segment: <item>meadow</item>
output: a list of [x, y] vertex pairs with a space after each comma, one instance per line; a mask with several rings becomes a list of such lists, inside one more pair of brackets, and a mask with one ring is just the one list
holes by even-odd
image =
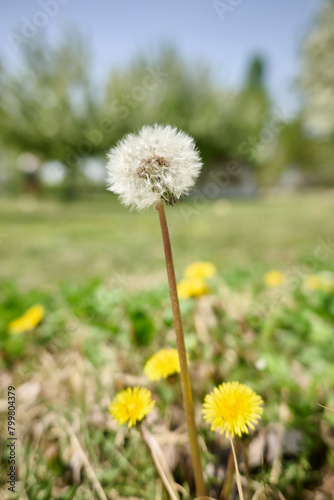
[[[95, 200], [64, 203], [49, 200], [41, 201], [24, 197], [14, 200], [1, 200], [0, 205], [0, 238], [2, 261], [9, 264], [1, 265], [0, 276], [2, 281], [8, 279], [25, 288], [55, 289], [63, 280], [84, 285], [92, 278], [98, 277], [105, 282], [116, 273], [161, 282], [165, 280], [164, 260], [161, 250], [161, 237], [155, 210], [149, 210], [143, 213], [130, 212], [111, 195], [105, 194]], [[195, 260], [211, 260], [225, 277], [239, 270], [243, 273], [259, 272], [273, 268], [287, 269], [313, 253], [319, 238], [327, 240], [332, 233], [331, 215], [334, 203], [332, 191], [318, 194], [286, 197], [274, 196], [254, 200], [232, 201], [226, 200], [210, 201], [206, 199], [183, 202], [167, 212], [171, 233], [177, 271], [180, 275], [186, 265]], [[327, 268], [325, 263], [319, 263], [320, 268]]]
[[[8, 492], [5, 482], [0, 490], [0, 498], [37, 500], [140, 499], [149, 500], [167, 498], [137, 430], [118, 426], [108, 413], [108, 407], [117, 390], [138, 384], [151, 388], [157, 401], [155, 410], [147, 419], [147, 425], [164, 451], [179, 488], [180, 499], [195, 498], [177, 377], [158, 383], [150, 383], [143, 374], [144, 362], [157, 350], [175, 345], [160, 231], [156, 211], [129, 212], [109, 193], [69, 203], [25, 197], [0, 201], [0, 365], [2, 436], [6, 436], [7, 386], [15, 386], [17, 400], [17, 493]], [[212, 262], [218, 271], [209, 282], [209, 294], [181, 301], [201, 446], [208, 493], [217, 499], [221, 491], [229, 454], [229, 443], [219, 434], [213, 433], [201, 418], [201, 404], [206, 393], [223, 381], [235, 380], [249, 385], [265, 400], [263, 417], [252, 438], [241, 439], [237, 446], [248, 499], [324, 500], [333, 498], [334, 482], [333, 433], [334, 413], [322, 406], [334, 408], [333, 384], [334, 284], [331, 280], [334, 272], [333, 191], [286, 196], [273, 193], [253, 200], [188, 200], [166, 210], [169, 224], [178, 282], [189, 264], [198, 261]], [[43, 317], [37, 327], [22, 333], [11, 333], [9, 324], [36, 303], [43, 306]], [[279, 270], [283, 277], [282, 283], [265, 283], [266, 272]], [[6, 447], [2, 446], [1, 481], [6, 479], [8, 464]], [[229, 498], [237, 498], [232, 485]]]

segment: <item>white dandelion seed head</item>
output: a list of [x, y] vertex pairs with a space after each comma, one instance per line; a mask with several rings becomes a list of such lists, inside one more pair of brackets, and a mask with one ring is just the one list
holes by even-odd
[[187, 194], [193, 185], [200, 172], [202, 165], [201, 159], [197, 150], [193, 139], [185, 133], [170, 126], [163, 126], [156, 124], [152, 126], [145, 126], [136, 134], [127, 134], [108, 154], [108, 162], [107, 166], [108, 174], [107, 182], [109, 190], [119, 195], [122, 203], [138, 210], [144, 209], [161, 201], [171, 205], [179, 199], [182, 194]]

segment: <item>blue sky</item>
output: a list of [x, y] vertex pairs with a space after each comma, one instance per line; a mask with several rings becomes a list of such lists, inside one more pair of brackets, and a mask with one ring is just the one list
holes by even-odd
[[[46, 25], [37, 28], [36, 37], [45, 34], [56, 41], [64, 27], [75, 26], [90, 41], [95, 64], [94, 70], [97, 77], [104, 76], [106, 69], [125, 64], [141, 52], [149, 53], [165, 42], [172, 44], [187, 58], [204, 60], [212, 65], [215, 75], [227, 87], [241, 85], [249, 58], [256, 54], [262, 55], [267, 61], [267, 83], [273, 96], [281, 107], [292, 109], [296, 106], [296, 97], [293, 91], [293, 82], [298, 73], [300, 48], [321, 4], [322, 0], [214, 0], [97, 0], [93, 1], [73, 0], [0, 0], [2, 15], [0, 21], [1, 53], [10, 64], [18, 60], [20, 50], [15, 51], [9, 39], [10, 32], [20, 35], [27, 21]], [[42, 11], [40, 3], [58, 3], [54, 9], [59, 11], [52, 17], [45, 14], [39, 17], [38, 12]], [[214, 6], [215, 1], [220, 7], [220, 16]]]

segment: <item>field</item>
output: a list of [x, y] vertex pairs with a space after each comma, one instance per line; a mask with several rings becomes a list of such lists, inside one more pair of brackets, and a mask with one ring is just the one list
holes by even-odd
[[[94, 277], [100, 277], [104, 283], [115, 274], [123, 273], [128, 277], [143, 277], [164, 282], [165, 276], [161, 237], [155, 210], [142, 213], [130, 212], [124, 208], [111, 195], [101, 200], [63, 204], [48, 201], [38, 202], [25, 197], [16, 201], [0, 201], [0, 229], [2, 261], [9, 264], [0, 266], [0, 280], [10, 279], [24, 288], [38, 287], [50, 289], [65, 281], [82, 284]], [[283, 198], [272, 198], [247, 201], [192, 201], [178, 205], [167, 212], [178, 274], [186, 265], [195, 260], [210, 260], [226, 276], [239, 270], [248, 273], [274, 268], [286, 270], [314, 252], [318, 239], [322, 238], [326, 241], [333, 232], [332, 217], [334, 203], [333, 193]], [[318, 265], [326, 269], [327, 262]]]
[[[143, 384], [151, 389], [157, 402], [156, 408], [147, 420], [147, 426], [164, 450], [176, 482], [182, 485], [179, 491], [180, 498], [194, 498], [193, 483], [187, 452], [184, 422], [177, 379], [151, 384], [143, 375], [144, 362], [158, 349], [175, 346], [161, 237], [156, 210], [132, 214], [111, 196], [68, 203], [24, 197], [0, 201], [0, 311], [1, 417], [3, 424], [1, 435], [6, 437], [7, 386], [15, 386], [17, 410], [17, 493], [9, 492], [5, 483], [0, 490], [0, 498], [33, 500], [152, 499], [167, 498], [151, 464], [149, 455], [137, 430], [118, 426], [108, 413], [108, 406], [117, 391], [129, 385]], [[257, 499], [326, 500], [334, 497], [333, 414], [319, 405], [333, 407], [334, 358], [334, 291], [330, 282], [334, 269], [333, 192], [321, 192], [301, 195], [260, 197], [256, 200], [228, 201], [191, 200], [166, 209], [175, 260], [177, 279], [181, 280], [185, 267], [195, 261], [210, 261], [216, 266], [217, 273], [210, 282], [210, 293], [199, 298], [181, 301], [192, 380], [196, 380], [194, 395], [206, 479], [211, 496], [218, 497], [223, 483], [229, 449], [227, 442], [202, 421], [200, 406], [206, 393], [223, 381], [234, 380], [250, 385], [265, 401], [263, 420], [252, 439], [237, 442], [241, 472], [248, 486], [249, 499], [257, 490]], [[41, 323], [30, 331], [13, 335], [9, 330], [10, 323], [35, 304], [41, 304], [45, 312]], [[280, 270], [284, 276], [284, 284], [266, 288], [263, 277], [270, 270]], [[318, 286], [305, 287], [308, 277], [320, 274], [328, 280], [326, 287]], [[1, 480], [6, 480], [8, 451], [2, 446]], [[249, 452], [249, 461], [245, 457], [245, 446]]]

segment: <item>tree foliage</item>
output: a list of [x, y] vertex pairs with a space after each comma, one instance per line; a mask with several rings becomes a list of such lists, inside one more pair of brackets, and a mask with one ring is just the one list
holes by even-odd
[[334, 0], [326, 0], [312, 29], [306, 41], [303, 52], [302, 66], [302, 70], [300, 78], [300, 85], [305, 93], [304, 112], [304, 117], [305, 123], [311, 133], [321, 136], [334, 136], [334, 67], [333, 63], [334, 55]]
[[[96, 82], [87, 43], [76, 33], [66, 33], [60, 43], [52, 44], [46, 40], [31, 41], [22, 48], [22, 62], [15, 71], [0, 63], [0, 117], [2, 125], [1, 149], [19, 154], [25, 152], [33, 153], [43, 161], [58, 160], [66, 167], [68, 183], [73, 184], [86, 157], [96, 156], [105, 157], [105, 152], [126, 133], [137, 131], [143, 124], [168, 123], [182, 129], [194, 137], [204, 159], [206, 168], [212, 162], [226, 162], [232, 159], [254, 167], [262, 178], [264, 170], [272, 178], [289, 163], [298, 163], [302, 169], [312, 170], [314, 153], [320, 151], [324, 173], [329, 168], [325, 149], [305, 134], [304, 126], [309, 117], [321, 115], [321, 119], [327, 123], [334, 117], [333, 79], [329, 78], [332, 68], [325, 55], [318, 57], [319, 53], [334, 50], [332, 25], [328, 20], [333, 9], [333, 0], [328, 5], [305, 49], [301, 86], [312, 90], [306, 95], [305, 112], [294, 123], [277, 118], [265, 85], [265, 64], [258, 56], [251, 60], [245, 74], [244, 83], [240, 89], [227, 89], [206, 63], [185, 60], [172, 48], [163, 46], [152, 55], [140, 54], [129, 64], [121, 68], [114, 68], [108, 73], [104, 81]], [[317, 105], [325, 95], [328, 102], [327, 108]], [[319, 66], [319, 71], [310, 71], [315, 60]], [[274, 118], [275, 126], [271, 126]]]

